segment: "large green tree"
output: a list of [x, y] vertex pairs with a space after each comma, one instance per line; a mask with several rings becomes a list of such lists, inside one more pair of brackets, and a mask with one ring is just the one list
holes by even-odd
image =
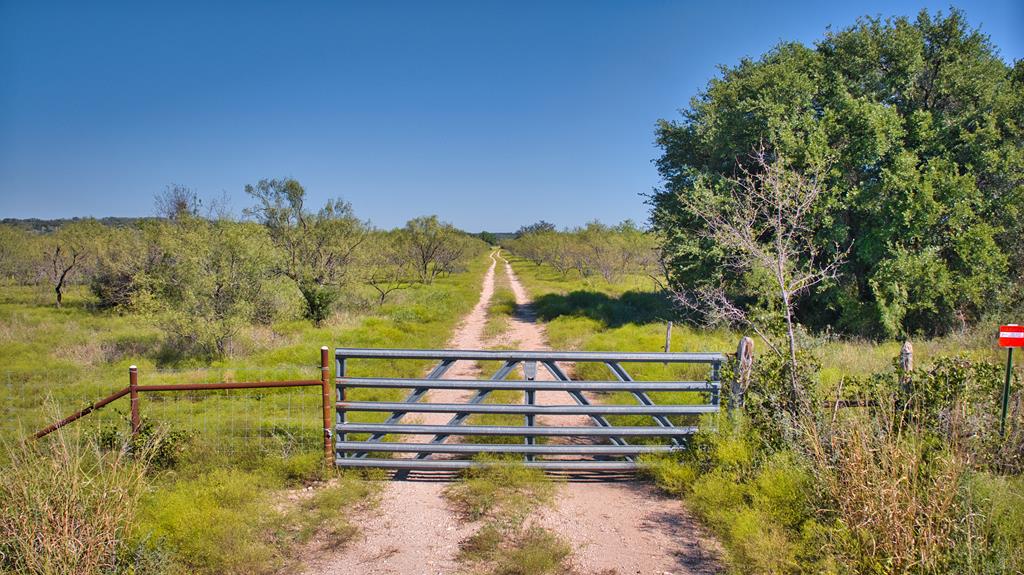
[[798, 318], [813, 328], [829, 326], [848, 333], [889, 337], [915, 333], [936, 334], [973, 321], [1019, 297], [1024, 250], [1024, 62], [1005, 63], [986, 35], [968, 26], [963, 13], [955, 10], [946, 15], [921, 12], [915, 20], [863, 18], [850, 28], [830, 33], [813, 47], [784, 42], [760, 58], [724, 68], [690, 104], [679, 121], [660, 121], [656, 135], [663, 152], [657, 164], [666, 184], [650, 198], [653, 225], [663, 238], [663, 253], [674, 289], [685, 291], [715, 286], [747, 306], [757, 305], [759, 284], [751, 272], [727, 266], [729, 246], [714, 242], [693, 196], [730, 197], [737, 174], [758, 169], [750, 151], [764, 147], [770, 156], [784, 158], [793, 169], [821, 174], [823, 190], [812, 212], [816, 255], [850, 252], [837, 280], [817, 285], [797, 302]]

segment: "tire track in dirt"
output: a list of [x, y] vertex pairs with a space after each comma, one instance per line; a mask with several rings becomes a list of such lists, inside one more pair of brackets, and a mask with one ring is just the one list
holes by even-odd
[[[443, 496], [447, 481], [423, 480], [424, 474], [416, 473], [415, 480], [387, 481], [377, 504], [360, 509], [350, 520], [361, 528], [359, 534], [342, 549], [316, 558], [305, 571], [305, 575], [448, 575], [459, 571], [457, 556], [460, 542], [476, 530], [476, 525], [462, 522], [449, 508]], [[484, 277], [478, 302], [457, 328], [447, 347], [459, 349], [480, 349], [484, 347], [483, 334], [487, 310], [494, 292], [497, 258], [491, 253], [491, 264]], [[468, 390], [432, 390], [424, 401], [439, 403], [464, 403], [473, 392]], [[479, 368], [471, 362], [458, 362], [445, 374], [446, 379], [476, 379], [479, 375]], [[452, 414], [426, 413], [414, 418], [417, 422], [425, 424], [445, 424]], [[418, 435], [403, 437], [404, 442], [427, 442], [431, 436]]]
[[[552, 508], [542, 510], [537, 520], [540, 525], [555, 532], [568, 541], [574, 551], [571, 563], [578, 572], [587, 574], [652, 575], [711, 574], [721, 572], [718, 546], [678, 499], [664, 495], [649, 483], [633, 479], [619, 482], [566, 482], [560, 485]], [[509, 284], [516, 298], [517, 312], [502, 343], [524, 349], [545, 350], [549, 348], [544, 327], [539, 323], [527, 292], [515, 274], [509, 262], [502, 258]], [[546, 405], [573, 404], [573, 399], [564, 391], [539, 391], [536, 396], [537, 403]], [[547, 416], [544, 424], [581, 426], [593, 424], [588, 416]], [[546, 370], [538, 369], [538, 379], [554, 379]], [[559, 366], [571, 376], [572, 365]]]
[[[573, 548], [572, 566], [578, 574], [626, 575], [704, 574], [720, 572], [717, 546], [677, 499], [665, 496], [648, 483], [635, 480], [615, 482], [569, 482], [560, 484], [553, 508], [541, 510], [533, 520], [563, 537]], [[475, 532], [479, 525], [460, 521], [447, 505], [442, 493], [448, 481], [429, 480], [430, 473], [416, 473], [411, 481], [387, 481], [377, 505], [360, 509], [351, 519], [360, 529], [359, 535], [342, 549], [317, 557], [306, 569], [305, 575], [448, 575], [463, 572], [456, 559], [461, 541]], [[505, 333], [487, 342], [484, 336], [488, 308], [493, 295], [499, 255], [495, 252], [482, 284], [480, 299], [453, 335], [448, 347], [459, 349], [480, 349], [497, 346], [529, 350], [549, 350], [544, 327], [538, 322], [528, 294], [507, 260], [501, 259], [508, 283], [516, 298], [517, 309]], [[432, 390], [425, 401], [449, 403], [465, 402], [473, 393], [467, 390]], [[479, 367], [469, 362], [458, 362], [444, 377], [471, 380], [480, 377]], [[538, 391], [535, 401], [546, 406], [573, 402], [566, 392]], [[544, 416], [545, 425], [590, 425], [587, 416]], [[420, 414], [417, 421], [428, 424], [446, 424], [451, 414]], [[544, 368], [537, 369], [537, 379], [554, 379]], [[427, 441], [428, 436], [410, 436], [402, 441]], [[572, 364], [559, 365], [571, 375]]]

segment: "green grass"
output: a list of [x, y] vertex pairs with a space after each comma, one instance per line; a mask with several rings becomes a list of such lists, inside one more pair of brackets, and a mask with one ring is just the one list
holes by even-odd
[[[516, 306], [515, 296], [509, 287], [496, 287], [495, 291], [492, 297], [490, 306], [487, 311], [487, 319], [484, 327], [483, 334], [486, 339], [493, 339], [503, 334], [509, 328], [509, 319], [515, 314]], [[503, 273], [501, 278], [507, 278]]]
[[162, 484], [143, 503], [139, 521], [133, 527], [135, 545], [163, 559], [158, 571], [165, 573], [241, 574], [252, 573], [275, 573], [298, 564], [297, 548], [315, 537], [327, 548], [338, 547], [359, 531], [347, 518], [352, 505], [367, 500], [376, 492], [377, 486], [352, 473], [340, 474], [309, 492], [283, 480], [272, 471], [247, 471], [234, 468], [220, 468]]
[[[140, 405], [144, 420], [175, 435], [175, 464], [148, 476], [148, 495], [139, 503], [138, 518], [131, 528], [131, 544], [139, 550], [136, 573], [270, 573], [291, 566], [293, 548], [315, 534], [327, 544], [338, 544], [354, 533], [344, 516], [353, 503], [367, 499], [373, 490], [357, 476], [326, 473], [323, 466], [320, 388], [143, 394]], [[162, 335], [150, 317], [94, 310], [89, 292], [80, 285], [69, 290], [64, 308], [58, 310], [35, 288], [0, 285], [0, 402], [5, 418], [0, 424], [0, 436], [14, 440], [127, 385], [127, 366], [138, 364], [141, 384], [310, 379], [319, 379], [319, 347], [442, 348], [453, 329], [478, 299], [480, 282], [490, 260], [481, 255], [466, 271], [398, 292], [384, 306], [361, 305], [364, 288], [355, 285], [346, 300], [354, 303], [317, 328], [302, 320], [288, 320], [247, 328], [237, 338], [228, 357], [214, 361], [168, 360]], [[128, 401], [121, 400], [72, 424], [89, 440], [125, 435]], [[413, 377], [423, 374], [427, 362], [349, 360], [347, 373], [354, 376]], [[350, 390], [350, 399], [397, 401], [404, 390]], [[387, 415], [380, 413], [351, 413], [352, 421], [380, 421]], [[48, 438], [39, 444], [45, 448], [53, 441]]]

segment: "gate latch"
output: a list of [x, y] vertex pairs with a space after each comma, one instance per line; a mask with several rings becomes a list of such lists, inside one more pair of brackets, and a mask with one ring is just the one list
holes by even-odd
[[523, 365], [523, 369], [526, 380], [530, 381], [534, 381], [536, 377], [537, 371], [537, 361], [526, 361]]

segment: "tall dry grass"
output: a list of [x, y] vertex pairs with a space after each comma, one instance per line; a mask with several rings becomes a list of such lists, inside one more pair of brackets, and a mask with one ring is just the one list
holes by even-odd
[[85, 575], [117, 573], [123, 570], [126, 553], [124, 542], [146, 484], [147, 454], [141, 453], [129, 454], [126, 449], [107, 451], [78, 431], [62, 429], [41, 441], [31, 442], [5, 442], [1, 447], [5, 461], [0, 472], [0, 571], [28, 575], [49, 575], [68, 574]]
[[940, 444], [917, 426], [910, 425], [880, 411], [869, 414], [847, 414], [829, 430], [824, 448], [814, 451], [815, 471], [819, 487], [834, 508], [827, 511], [837, 519], [832, 552], [857, 572], [918, 573], [943, 573], [950, 558], [949, 552], [961, 538], [963, 512], [959, 497], [964, 478], [969, 471], [968, 461], [952, 447]]

